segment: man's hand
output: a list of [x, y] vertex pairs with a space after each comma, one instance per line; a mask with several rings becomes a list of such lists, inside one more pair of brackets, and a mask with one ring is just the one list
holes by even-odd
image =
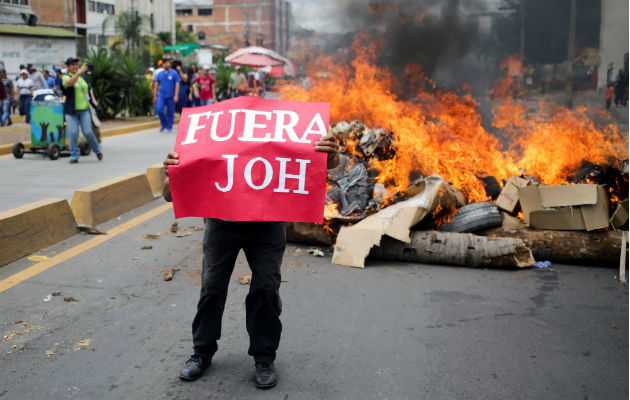
[[328, 153], [327, 156], [327, 169], [331, 169], [337, 167], [340, 162], [340, 156], [338, 151], [339, 147], [336, 138], [332, 135], [326, 135], [319, 141], [315, 143], [315, 150]]
[[167, 157], [163, 162], [163, 169], [166, 176], [168, 177], [168, 167], [171, 165], [178, 165], [178, 153], [174, 152], [169, 152], [171, 153], [168, 153]]
[[163, 162], [163, 169], [166, 176], [163, 187], [163, 196], [167, 202], [171, 202], [172, 200], [170, 182], [168, 175], [168, 167], [171, 165], [178, 165], [178, 154], [175, 152], [170, 152], [167, 157]]
[[84, 73], [88, 70], [88, 66], [87, 63], [84, 63], [80, 68], [78, 72], [80, 74]]
[[175, 95], [173, 99], [173, 100], [176, 104], [178, 101], [178, 95]]

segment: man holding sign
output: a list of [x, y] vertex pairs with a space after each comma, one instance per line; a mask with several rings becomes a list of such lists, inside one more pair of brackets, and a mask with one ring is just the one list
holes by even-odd
[[229, 282], [239, 250], [243, 249], [252, 272], [251, 287], [246, 299], [246, 324], [250, 339], [248, 354], [254, 357], [256, 369], [253, 383], [260, 388], [272, 388], [277, 380], [273, 364], [279, 343], [282, 326], [280, 321], [281, 305], [279, 290], [281, 279], [280, 268], [286, 243], [285, 221], [322, 222], [326, 187], [326, 168], [333, 168], [339, 164], [338, 146], [334, 137], [327, 134], [329, 121], [329, 104], [289, 102], [248, 97], [240, 97], [208, 106], [185, 109], [181, 118], [174, 152], [170, 153], [164, 163], [167, 174], [164, 190], [165, 200], [173, 202], [176, 217], [197, 216], [207, 218], [203, 246], [202, 287], [196, 315], [192, 325], [194, 353], [179, 373], [182, 380], [196, 380], [209, 367], [220, 337], [221, 323]]

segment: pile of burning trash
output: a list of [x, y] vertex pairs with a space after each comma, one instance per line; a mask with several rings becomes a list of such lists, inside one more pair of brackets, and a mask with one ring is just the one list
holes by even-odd
[[351, 122], [341, 121], [330, 129], [342, 145], [342, 162], [336, 169], [329, 171], [324, 228], [309, 224], [289, 224], [287, 233], [290, 240], [335, 245], [333, 263], [363, 268], [366, 256], [399, 260], [472, 266], [501, 267], [528, 267], [538, 260], [557, 262], [602, 265], [618, 263], [621, 246], [621, 231], [628, 230], [628, 162], [611, 161], [610, 165], [598, 165], [584, 161], [565, 185], [542, 185], [540, 180], [523, 170], [518, 174], [504, 177], [476, 176], [485, 191], [485, 198], [472, 201], [449, 182], [436, 174], [426, 176], [417, 171], [408, 176], [410, 185], [404, 190], [392, 192], [388, 189], [396, 186], [383, 178], [375, 164], [397, 157], [395, 134], [382, 128], [374, 128], [356, 120]]

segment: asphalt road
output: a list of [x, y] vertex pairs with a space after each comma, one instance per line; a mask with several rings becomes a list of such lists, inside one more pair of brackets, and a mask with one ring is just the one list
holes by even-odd
[[[44, 264], [24, 259], [0, 268], [0, 399], [36, 399], [350, 399], [628, 399], [628, 286], [615, 281], [616, 270], [555, 264], [551, 270], [491, 270], [371, 260], [364, 270], [330, 264], [330, 250], [321, 259], [307, 255], [308, 246], [288, 245], [283, 264], [283, 334], [276, 364], [279, 386], [265, 392], [252, 387], [253, 361], [247, 354], [244, 301], [249, 286], [238, 283], [238, 277], [249, 273], [245, 258], [240, 254], [230, 285], [223, 323], [223, 338], [210, 370], [199, 382], [179, 382], [178, 370], [191, 353], [191, 325], [199, 292], [202, 230], [188, 230], [190, 235], [179, 237], [168, 231], [175, 219], [170, 209], [115, 235], [111, 230], [104, 243], [80, 250], [96, 237], [82, 233], [38, 253], [49, 257], [49, 268], [3, 291], [5, 278], [25, 277], [30, 267]], [[102, 163], [91, 156], [72, 166], [64, 159], [52, 161], [31, 155], [22, 160], [0, 159], [2, 191], [0, 195], [0, 211], [47, 197], [71, 197], [74, 189], [130, 172], [142, 172], [149, 165], [161, 161], [172, 146], [175, 137], [150, 131], [106, 140]], [[165, 203], [160, 199], [99, 226], [106, 230], [134, 220]], [[178, 220], [179, 229], [202, 227], [201, 219]], [[179, 267], [172, 281], [164, 281], [163, 275], [171, 267]], [[143, 235], [161, 233], [157, 239], [147, 239]], [[67, 261], [50, 263], [69, 253]]]
[[[616, 270], [557, 265], [551, 270], [490, 270], [381, 261], [373, 260], [364, 270], [330, 264], [330, 250], [321, 258], [309, 256], [306, 246], [288, 245], [283, 264], [283, 335], [276, 365], [279, 376], [278, 386], [265, 392], [254, 388], [250, 380], [254, 363], [247, 354], [248, 340], [245, 327], [244, 300], [248, 287], [237, 280], [249, 270], [241, 253], [231, 281], [223, 323], [223, 337], [209, 373], [195, 383], [179, 382], [178, 370], [191, 353], [190, 328], [199, 292], [202, 230], [191, 230], [189, 236], [177, 237], [168, 230], [175, 219], [169, 210], [0, 293], [0, 328], [5, 339], [0, 343], [0, 399], [407, 399], [628, 399], [628, 286], [614, 281]], [[53, 257], [95, 237], [82, 233], [39, 253]], [[158, 200], [100, 226], [106, 230], [164, 204]], [[36, 263], [25, 259], [0, 268], [0, 281]], [[179, 229], [202, 226], [201, 219], [178, 220]], [[163, 281], [164, 274], [170, 267], [179, 267], [172, 281]], [[161, 233], [157, 239], [143, 238], [148, 233]], [[64, 301], [64, 297], [74, 297], [77, 301]]]

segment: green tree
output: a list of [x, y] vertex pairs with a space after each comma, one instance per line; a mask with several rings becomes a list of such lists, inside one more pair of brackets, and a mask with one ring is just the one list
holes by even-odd
[[117, 14], [119, 15], [109, 17], [104, 20], [102, 26], [103, 34], [105, 33], [106, 27], [113, 23], [114, 23], [116, 30], [121, 36], [125, 49], [132, 51], [139, 49], [146, 40], [141, 33], [142, 28], [144, 23], [148, 21], [147, 17], [136, 12], [123, 11]]
[[196, 35], [192, 32], [191, 32], [186, 29], [182, 29], [182, 24], [180, 21], [176, 21], [176, 44], [189, 43], [197, 43], [197, 39]]
[[[48, 141], [48, 129], [51, 123], [53, 127], [60, 125], [63, 125], [63, 116], [60, 114], [54, 112], [50, 107], [42, 106], [38, 106], [33, 109], [31, 119], [41, 127], [41, 134], [39, 140], [41, 143]], [[50, 142], [54, 142], [54, 129], [51, 129], [50, 136]]]

